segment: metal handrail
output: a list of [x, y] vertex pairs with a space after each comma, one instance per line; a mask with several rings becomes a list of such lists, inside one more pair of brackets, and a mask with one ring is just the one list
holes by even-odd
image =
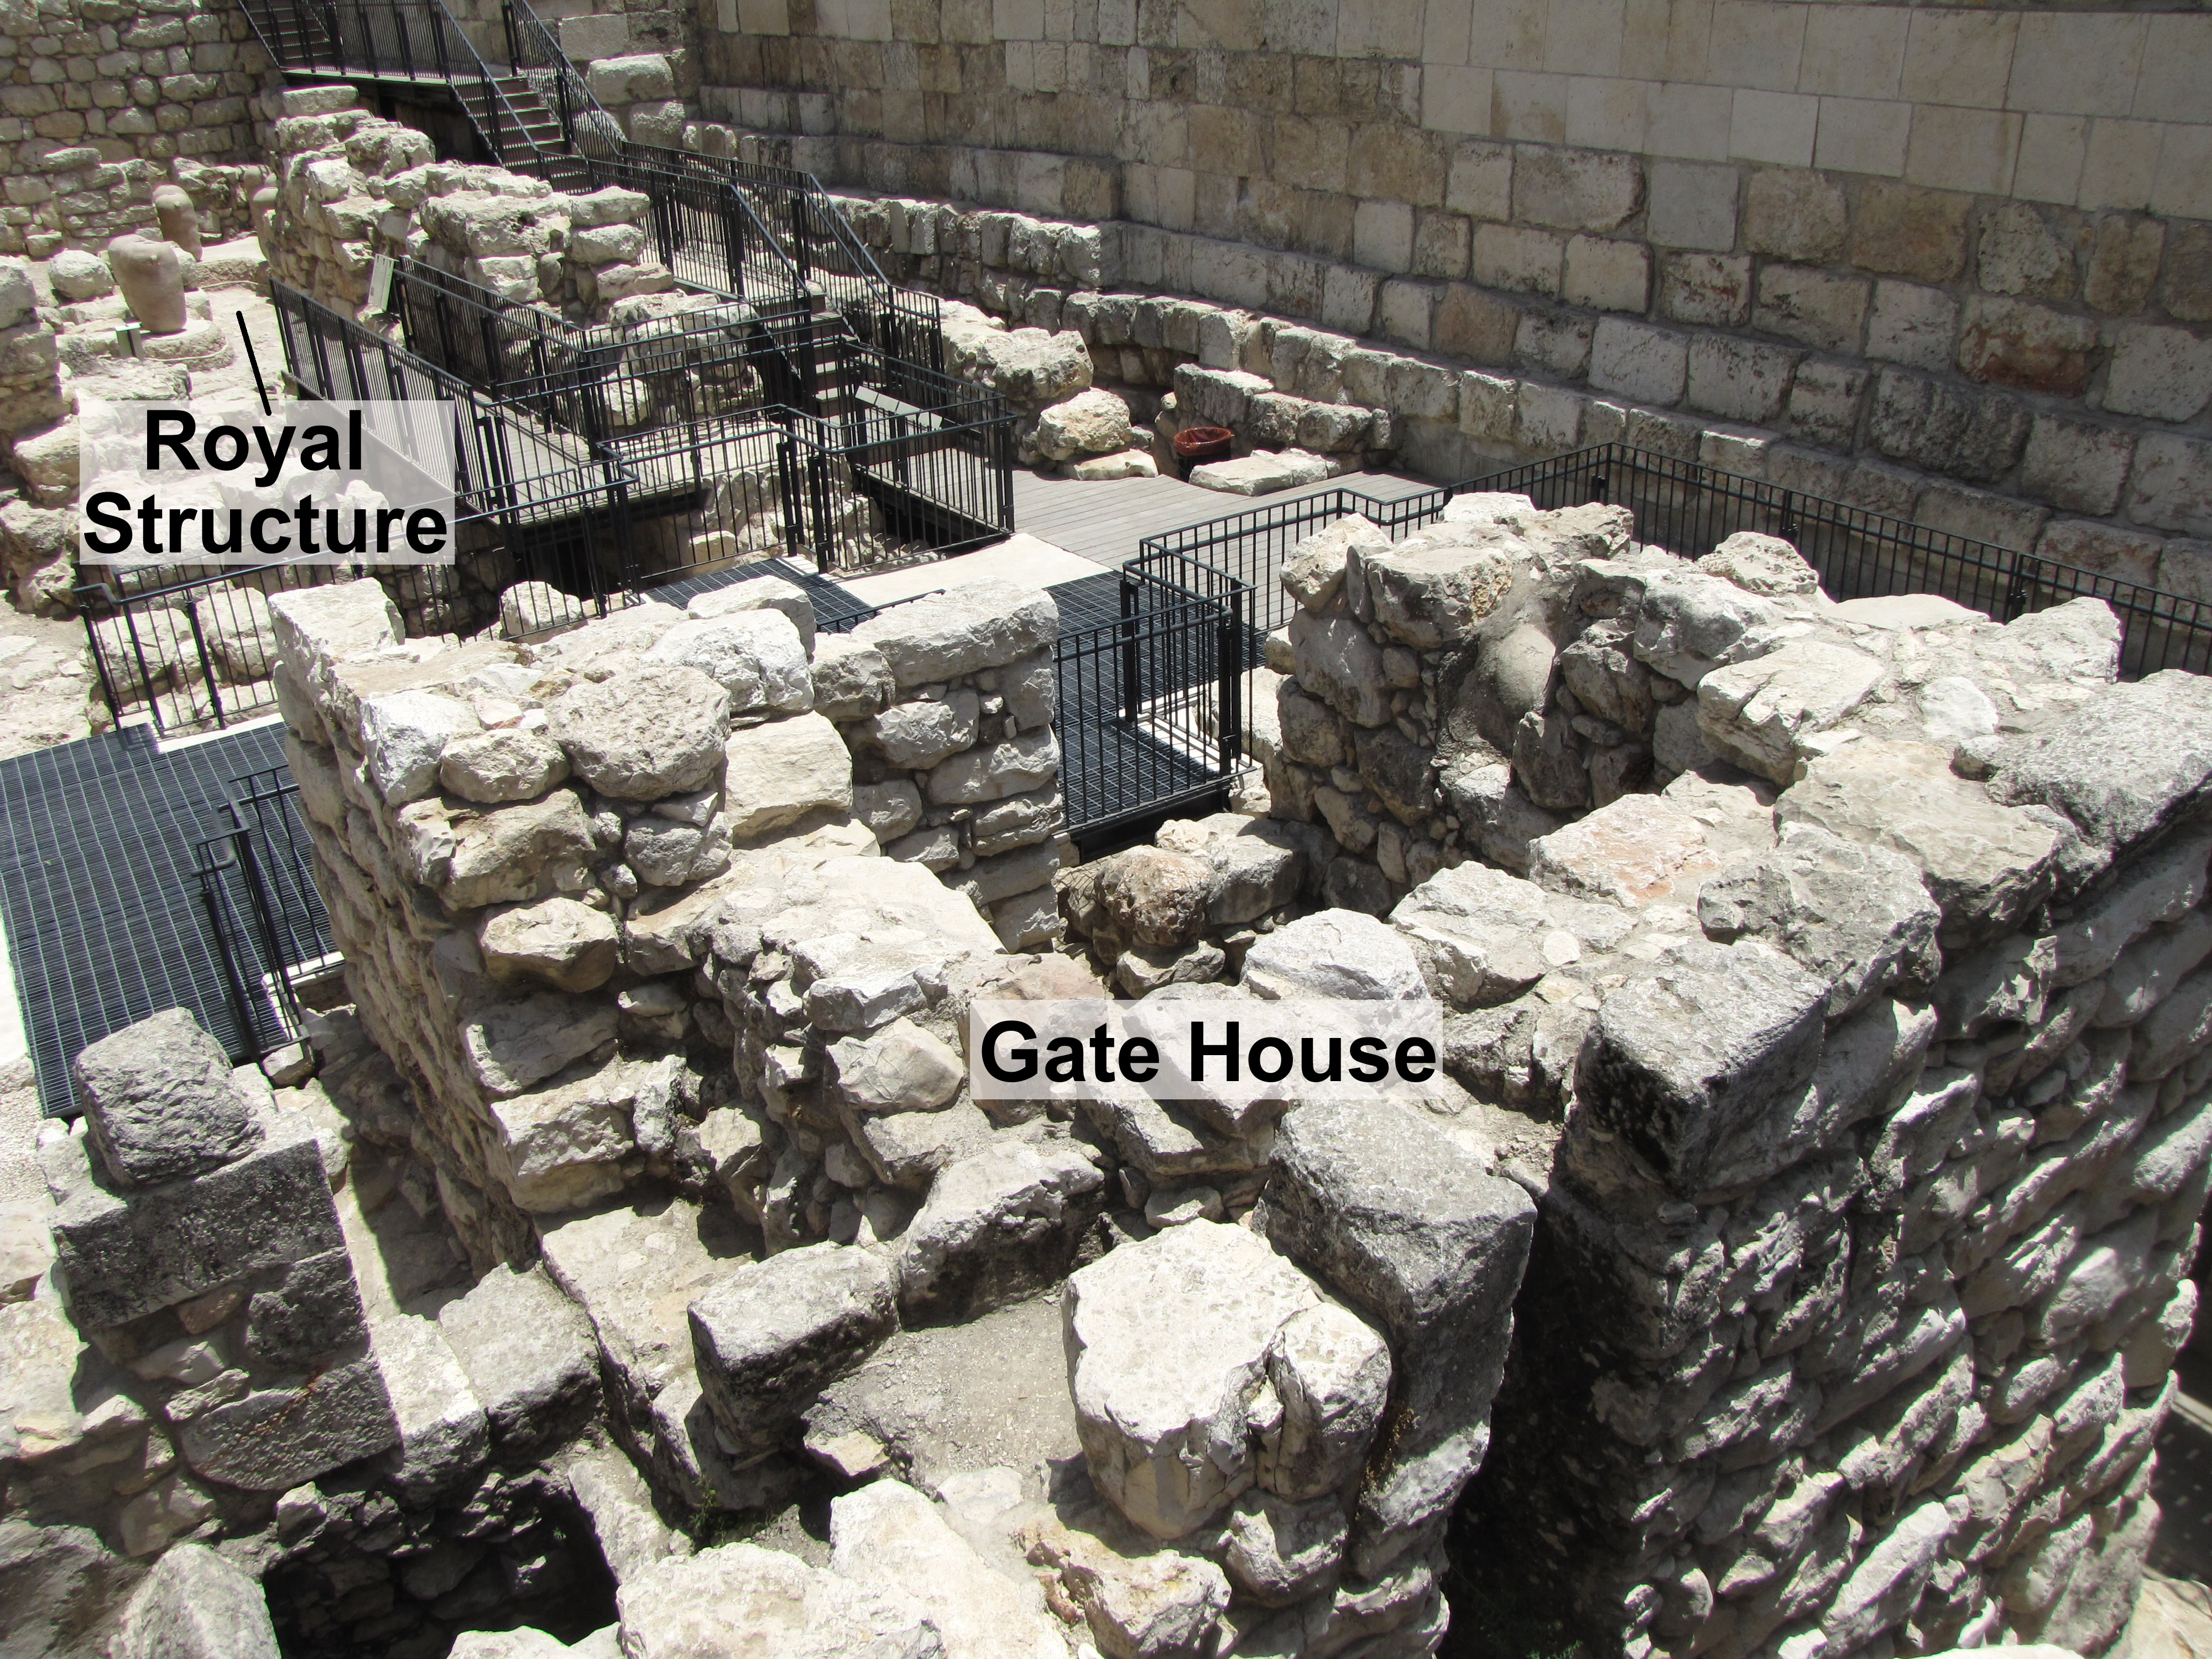
[[274, 59], [286, 63], [284, 22], [290, 21], [309, 70], [413, 80], [431, 73], [459, 92], [465, 86], [475, 88], [483, 112], [468, 112], [482, 128], [491, 152], [507, 166], [509, 150], [520, 145], [529, 152], [524, 170], [559, 183], [566, 159], [536, 144], [489, 65], [441, 0], [241, 0], [248, 18]]

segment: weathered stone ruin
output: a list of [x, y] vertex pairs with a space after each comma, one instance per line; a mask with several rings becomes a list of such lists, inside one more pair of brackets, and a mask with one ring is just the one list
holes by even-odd
[[[2111, 615], [2082, 604], [2000, 628], [1926, 599], [1832, 603], [1785, 543], [1739, 537], [1694, 563], [1638, 544], [1625, 514], [1474, 496], [1402, 541], [1348, 519], [1285, 562], [1294, 620], [1259, 672], [1272, 817], [1221, 812], [1085, 864], [1064, 842], [1046, 595], [988, 582], [890, 606], [847, 634], [821, 632], [802, 592], [766, 577], [514, 641], [408, 637], [371, 580], [272, 598], [273, 666], [352, 1006], [318, 1018], [282, 1089], [228, 1069], [185, 1016], [165, 1014], [85, 1051], [81, 1128], [46, 1134], [53, 1216], [0, 1319], [35, 1389], [10, 1407], [9, 1548], [87, 1630], [127, 1632], [191, 1572], [264, 1589], [259, 1651], [465, 1653], [507, 1622], [645, 1654], [725, 1654], [777, 1629], [802, 1653], [888, 1640], [951, 1654], [1432, 1653], [1462, 1586], [1610, 1653], [1878, 1656], [2014, 1640], [2105, 1653], [2126, 1624], [2158, 1509], [2148, 1491], [2212, 1159], [2206, 694], [2186, 675], [2118, 684]], [[1432, 998], [1444, 1008], [1444, 1070], [1425, 1103], [975, 1098], [965, 1039], [977, 998]]]

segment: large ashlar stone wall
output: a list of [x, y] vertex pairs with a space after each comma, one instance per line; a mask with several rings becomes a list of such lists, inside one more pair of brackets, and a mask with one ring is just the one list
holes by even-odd
[[[1089, 288], [1192, 295], [1480, 370], [1470, 396], [1343, 399], [1394, 410], [1403, 459], [1433, 477], [1473, 477], [1498, 461], [1624, 435], [1671, 451], [1718, 432], [1733, 469], [2136, 580], [2203, 592], [2207, 556], [2188, 543], [2212, 536], [2212, 459], [2203, 417], [2212, 391], [2212, 207], [2203, 162], [2212, 153], [2212, 27], [2202, 15], [1781, 3], [1742, 0], [1686, 5], [1524, 0], [1191, 8], [1129, 0], [1073, 6], [1039, 0], [799, 8], [778, 0], [702, 0], [685, 45], [699, 82], [688, 142], [726, 146], [726, 125], [825, 178], [931, 210], [926, 232], [895, 210], [878, 242], [899, 273], [963, 294]], [[1097, 275], [1024, 256], [1039, 239], [935, 220], [947, 201], [1064, 226], [1097, 228]]]
[[2212, 695], [2185, 673], [2116, 684], [2117, 627], [2090, 601], [1996, 628], [1925, 596], [1831, 604], [1786, 544], [1738, 536], [1694, 565], [1635, 544], [1618, 508], [1535, 514], [1521, 497], [1471, 496], [1443, 523], [1395, 545], [1357, 520], [1321, 534], [1283, 572], [1298, 607], [1282, 662], [1274, 811], [1327, 824], [1338, 851], [1323, 879], [1339, 900], [1387, 910], [1447, 1003], [1447, 1066], [1475, 1097], [1522, 1118], [1540, 1219], [1489, 1455], [1462, 1516], [1468, 1557], [1571, 1620], [1603, 1652], [1833, 1656], [2018, 1639], [2100, 1652], [2125, 1624], [2156, 1517], [2148, 1461], [2196, 1306], [2190, 1280], [2212, 1145], [2212, 922], [2205, 908], [2212, 831]]

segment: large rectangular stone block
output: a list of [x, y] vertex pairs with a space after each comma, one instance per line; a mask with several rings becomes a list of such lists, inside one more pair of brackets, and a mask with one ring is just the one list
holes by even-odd
[[75, 1319], [88, 1328], [121, 1324], [254, 1272], [345, 1248], [318, 1145], [306, 1125], [270, 1124], [269, 1139], [246, 1158], [200, 1176], [137, 1191], [128, 1200], [88, 1184], [74, 1193], [56, 1213], [52, 1228]]
[[1607, 997], [1581, 1057], [1578, 1093], [1598, 1122], [1626, 1138], [1680, 1194], [1698, 1192], [1714, 1154], [1770, 1112], [1783, 1121], [1790, 1102], [1810, 1079], [1821, 1048], [1827, 986], [1763, 945], [1688, 949], [1674, 964]]

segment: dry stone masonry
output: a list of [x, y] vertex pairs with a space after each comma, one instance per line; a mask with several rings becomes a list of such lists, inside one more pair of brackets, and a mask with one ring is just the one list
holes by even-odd
[[573, 317], [602, 317], [615, 301], [674, 287], [640, 227], [649, 204], [645, 196], [611, 186], [586, 195], [563, 196], [541, 180], [495, 167], [438, 160], [428, 134], [363, 109], [355, 88], [337, 85], [288, 88], [271, 94], [267, 148], [274, 163], [270, 199], [258, 227], [276, 276], [351, 316], [368, 299], [370, 269], [377, 253], [412, 256], [519, 306], [544, 305]]

